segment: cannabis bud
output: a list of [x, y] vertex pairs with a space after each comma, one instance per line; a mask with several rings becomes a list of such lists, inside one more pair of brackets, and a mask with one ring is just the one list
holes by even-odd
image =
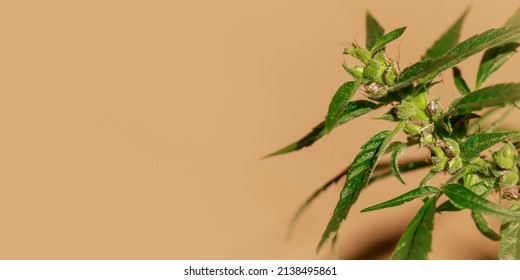
[[386, 96], [388, 92], [388, 87], [382, 83], [374, 82], [369, 84], [366, 88], [367, 90], [367, 97], [371, 99], [376, 100], [380, 99]]
[[415, 105], [409, 102], [403, 101], [401, 104], [395, 107], [396, 109], [396, 113], [397, 117], [401, 120], [407, 120], [412, 119], [415, 115], [416, 109]]
[[496, 152], [492, 152], [493, 159], [495, 163], [499, 168], [504, 169], [510, 170], [515, 164], [517, 153], [515, 148], [511, 143], [507, 142], [505, 146], [501, 148]]
[[426, 112], [429, 117], [433, 119], [435, 119], [439, 117], [442, 113], [442, 107], [439, 101], [437, 100], [433, 100], [428, 103], [426, 107]]

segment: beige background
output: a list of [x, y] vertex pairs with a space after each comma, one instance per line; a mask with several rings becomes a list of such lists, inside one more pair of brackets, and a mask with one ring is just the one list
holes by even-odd
[[[313, 205], [298, 225], [290, 241], [284, 240], [286, 227], [293, 212], [308, 194], [339, 171], [354, 157], [362, 143], [374, 133], [388, 127], [386, 123], [369, 120], [352, 122], [303, 152], [265, 160], [260, 157], [304, 135], [324, 117], [330, 98], [341, 83], [349, 78], [341, 68], [343, 46], [353, 40], [364, 42], [364, 13], [369, 9], [388, 30], [408, 25], [406, 34], [388, 49], [391, 57], [397, 57], [399, 45], [401, 69], [416, 60], [471, 2], [472, 8], [464, 28], [463, 37], [501, 25], [518, 6], [517, 1], [221, 1], [3, 1], [0, 5], [0, 259], [298, 259], [329, 258], [329, 248], [317, 256], [314, 249], [337, 200], [339, 186], [328, 192]], [[384, 258], [418, 207], [418, 202], [377, 213], [358, 214], [358, 210], [409, 189], [417, 182], [417, 176], [405, 176], [410, 185], [404, 187], [392, 178], [366, 190], [340, 233], [341, 258]], [[496, 245], [478, 234], [466, 211], [437, 217], [432, 258], [489, 258], [496, 254]], [[517, 56], [490, 81], [519, 81]], [[448, 100], [457, 95], [448, 74], [436, 93]], [[461, 66], [472, 85], [479, 58], [474, 58]], [[371, 248], [382, 252], [372, 254], [362, 253]]]

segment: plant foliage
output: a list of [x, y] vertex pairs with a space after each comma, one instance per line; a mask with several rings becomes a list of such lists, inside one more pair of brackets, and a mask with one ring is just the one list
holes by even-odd
[[[405, 230], [392, 255], [392, 259], [426, 259], [431, 249], [435, 213], [446, 211], [468, 211], [478, 230], [487, 238], [500, 242], [500, 259], [520, 259], [520, 170], [519, 142], [520, 131], [495, 131], [520, 99], [520, 83], [505, 83], [483, 86], [489, 77], [500, 69], [515, 53], [520, 44], [520, 9], [511, 16], [504, 26], [488, 30], [459, 42], [461, 30], [468, 11], [463, 13], [447, 31], [436, 40], [419, 61], [400, 71], [396, 63], [386, 55], [385, 47], [405, 34], [406, 26], [387, 32], [370, 13], [366, 13], [366, 39], [365, 48], [353, 42], [343, 53], [359, 61], [358, 65], [342, 65], [352, 79], [341, 85], [332, 99], [325, 119], [309, 133], [296, 142], [267, 156], [272, 156], [292, 152], [311, 145], [343, 124], [383, 107], [389, 107], [383, 115], [374, 119], [395, 125], [394, 129], [380, 132], [372, 137], [362, 146], [350, 165], [312, 194], [298, 210], [291, 224], [291, 228], [307, 207], [324, 191], [334, 184], [345, 178], [338, 202], [318, 244], [318, 250], [331, 238], [335, 244], [338, 230], [364, 189], [376, 180], [394, 175], [400, 183], [406, 184], [400, 173], [412, 171], [425, 167], [429, 168], [420, 185], [395, 198], [364, 209], [360, 212], [376, 211], [400, 205], [419, 198], [424, 202]], [[431, 96], [430, 91], [439, 81], [438, 77], [442, 72], [452, 69], [455, 86], [461, 96], [452, 100], [448, 108], [443, 109], [440, 100]], [[477, 74], [475, 88], [471, 90], [457, 65], [463, 61], [483, 51]], [[412, 145], [428, 151], [429, 157], [419, 160], [410, 160], [400, 163], [400, 157]], [[491, 228], [484, 216], [491, 216], [502, 220], [500, 235]], [[433, 186], [427, 182], [438, 173], [448, 174], [450, 178], [438, 186]], [[487, 198], [499, 192], [502, 203], [507, 202], [505, 207]], [[394, 138], [401, 133], [405, 133], [407, 142], [394, 142]], [[489, 124], [490, 117], [501, 111], [502, 115]], [[356, 99], [356, 94], [361, 88], [364, 92], [364, 98]], [[383, 155], [390, 154], [389, 162], [381, 162]]]

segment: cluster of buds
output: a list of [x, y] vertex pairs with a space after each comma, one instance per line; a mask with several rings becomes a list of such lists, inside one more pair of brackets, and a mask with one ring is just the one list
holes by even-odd
[[520, 162], [518, 156], [518, 152], [514, 146], [510, 143], [506, 142], [504, 146], [497, 151], [491, 151], [493, 162], [492, 172], [495, 177], [498, 178], [498, 186], [502, 193], [502, 197], [508, 200], [519, 200], [519, 168]]
[[[429, 100], [428, 92], [424, 91], [412, 95], [408, 95], [395, 103], [390, 111], [378, 118], [396, 121], [408, 121], [404, 129], [410, 140], [419, 142], [420, 147], [425, 147], [429, 149], [432, 155], [431, 159], [433, 166], [431, 170], [435, 172], [447, 172], [453, 174], [462, 169], [464, 163], [461, 157], [461, 149], [457, 140], [449, 137], [440, 137], [435, 131], [436, 124], [442, 119], [443, 109], [438, 99]], [[388, 89], [397, 82], [399, 75], [395, 62], [387, 57], [383, 49], [376, 51], [363, 48], [356, 44], [344, 49], [344, 54], [358, 59], [363, 64], [351, 67], [343, 65], [344, 69], [358, 81], [362, 84], [365, 89], [367, 98], [373, 100], [385, 102], [394, 99], [384, 99], [388, 94]], [[487, 161], [480, 157], [475, 159], [470, 163], [484, 167], [488, 176], [496, 177], [497, 187], [501, 192], [503, 198], [510, 200], [520, 200], [520, 157], [518, 151], [511, 143], [507, 143], [497, 151], [491, 151], [493, 162]], [[475, 174], [467, 174], [472, 178], [463, 179], [470, 181], [480, 181], [479, 175]]]
[[353, 67], [349, 67], [343, 64], [344, 69], [356, 79], [361, 82], [366, 90], [368, 99], [379, 100], [385, 97], [388, 92], [388, 87], [396, 83], [398, 76], [398, 71], [394, 61], [388, 58], [382, 50], [374, 53], [366, 49], [361, 47], [356, 44], [352, 44], [352, 46], [345, 49], [343, 54], [349, 55], [361, 61], [364, 65], [358, 65]]
[[395, 117], [400, 120], [413, 120], [416, 122], [407, 124], [404, 130], [410, 138], [418, 138], [421, 147], [432, 147], [437, 146], [438, 140], [434, 134], [435, 122], [439, 119], [442, 114], [442, 107], [438, 99], [431, 101], [428, 100], [428, 96], [426, 92], [423, 92], [416, 95], [408, 96], [400, 102], [401, 103], [393, 108]]
[[463, 162], [460, 156], [460, 147], [457, 141], [453, 140], [455, 139], [448, 138], [443, 139], [443, 143], [436, 146], [431, 147], [430, 149], [432, 153], [432, 160], [433, 166], [432, 171], [437, 172], [443, 171], [447, 171], [452, 175], [463, 167]]

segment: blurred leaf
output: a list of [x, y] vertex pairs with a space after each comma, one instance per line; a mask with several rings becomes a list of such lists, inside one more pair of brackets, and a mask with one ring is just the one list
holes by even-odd
[[[479, 67], [477, 75], [476, 84], [476, 89], [479, 89], [483, 83], [490, 75], [501, 67], [514, 53], [519, 44], [515, 43], [512, 40], [511, 42], [498, 46], [488, 49], [484, 54]], [[520, 24], [520, 7], [507, 21], [504, 26], [514, 26]]]
[[[501, 227], [500, 233], [502, 237], [500, 242], [499, 251], [499, 258], [503, 260], [520, 260], [520, 223], [519, 219], [514, 221], [503, 221]], [[510, 204], [509, 210], [514, 212], [520, 214], [520, 203]]]
[[401, 121], [393, 131], [384, 131], [377, 134], [361, 147], [361, 150], [355, 158], [347, 175], [345, 184], [341, 192], [340, 197], [332, 216], [328, 224], [318, 245], [317, 250], [319, 251], [328, 238], [335, 236], [342, 222], [346, 217], [351, 207], [355, 203], [363, 189], [367, 186], [370, 181], [371, 176], [381, 157], [386, 151], [395, 135], [406, 125], [406, 121]]
[[393, 253], [391, 258], [395, 260], [422, 260], [427, 259], [427, 255], [431, 250], [433, 223], [435, 211], [435, 204], [437, 197], [435, 196], [428, 199], [422, 207], [421, 207], [416, 215], [409, 224], [399, 241]]
[[350, 169], [351, 165], [349, 165], [346, 169], [341, 172], [336, 176], [327, 182], [318, 189], [308, 197], [305, 201], [298, 209], [294, 215], [290, 223], [288, 233], [289, 235], [290, 233], [294, 227], [294, 226], [304, 212], [319, 195], [324, 192], [332, 185], [336, 183], [348, 174], [348, 172]]
[[379, 204], [361, 210], [361, 212], [367, 212], [401, 205], [412, 200], [432, 194], [436, 194], [440, 192], [438, 188], [426, 186], [427, 187], [420, 187], [412, 190], [406, 193], [395, 198]]
[[456, 87], [461, 94], [462, 95], [464, 96], [470, 93], [470, 90], [462, 76], [459, 68], [458, 67], [454, 67], [453, 70], [453, 74], [454, 80]]
[[[311, 204], [320, 194], [324, 192], [331, 186], [336, 183], [348, 174], [350, 168], [350, 164], [349, 166], [319, 188], [309, 196], [306, 200], [298, 209], [294, 215], [290, 223], [288, 231], [288, 236], [296, 223], [305, 211]], [[412, 161], [401, 164], [400, 168], [402, 173], [404, 173], [412, 171], [429, 166], [429, 163], [423, 160], [419, 160], [415, 161]], [[369, 183], [370, 184], [374, 181], [388, 177], [392, 175], [391, 170], [377, 175], [372, 177]], [[384, 169], [389, 167], [390, 163], [379, 163], [375, 169], [375, 170], [379, 170]], [[390, 145], [386, 152], [392, 152]]]
[[520, 45], [519, 43], [512, 42], [500, 46], [488, 49], [484, 54], [479, 67], [477, 75], [476, 84], [476, 89], [479, 89], [486, 79], [492, 74], [496, 71], [516, 53], [516, 50]]
[[500, 240], [500, 235], [498, 234], [489, 227], [488, 223], [485, 219], [481, 214], [472, 211], [471, 215], [479, 231], [485, 236], [491, 240], [496, 241]]
[[460, 37], [460, 33], [465, 17], [468, 11], [467, 9], [460, 18], [449, 28], [447, 32], [442, 35], [426, 53], [421, 60], [439, 58], [444, 54], [450, 49], [458, 43]]
[[406, 144], [400, 143], [402, 145], [396, 145], [395, 149], [392, 153], [390, 159], [390, 164], [392, 172], [397, 179], [403, 184], [406, 184], [402, 178], [400, 174], [398, 162], [398, 157], [405, 151], [408, 146]]
[[347, 108], [348, 103], [359, 87], [360, 83], [349, 81], [340, 86], [333, 98], [332, 98], [326, 118], [324, 133], [330, 132], [336, 125], [339, 120], [344, 114], [344, 112]]
[[460, 155], [462, 159], [468, 161], [480, 155], [480, 153], [490, 148], [496, 144], [509, 138], [515, 137], [520, 134], [520, 132], [516, 131], [509, 131], [507, 132], [484, 133], [482, 134], [473, 134], [466, 137], [463, 141], [460, 146], [461, 150], [461, 155]]
[[518, 38], [520, 35], [520, 26], [509, 26], [489, 30], [474, 36], [458, 44], [443, 55], [437, 59], [428, 59], [412, 65], [403, 70], [399, 78], [399, 82], [389, 88], [389, 93], [411, 85], [415, 82], [423, 84], [429, 82], [443, 71], [452, 67], [464, 60], [486, 49], [494, 47]]
[[384, 34], [384, 29], [369, 12], [367, 12], [366, 17], [366, 47], [367, 49], [371, 49], [374, 45], [376, 41], [380, 39]]
[[469, 209], [473, 211], [478, 213], [485, 214], [508, 220], [515, 219], [520, 219], [520, 214], [495, 204], [479, 196], [461, 185], [455, 184], [450, 184], [444, 186], [441, 190], [453, 203]]
[[[348, 103], [342, 114], [336, 123], [335, 128], [343, 124], [360, 116], [368, 113], [383, 105], [374, 103], [369, 101], [363, 100], [359, 100], [357, 101], [353, 101]], [[312, 131], [296, 142], [281, 149], [264, 157], [268, 157], [287, 153], [292, 152], [311, 145], [326, 134], [324, 130], [325, 126], [325, 122], [322, 122], [313, 129]]]
[[372, 55], [373, 55], [383, 48], [389, 43], [397, 39], [403, 34], [406, 29], [406, 27], [402, 27], [391, 31], [378, 39], [374, 44], [370, 50]]
[[505, 26], [510, 26], [519, 25], [520, 23], [520, 8], [518, 8], [513, 15], [509, 18], [505, 24]]

